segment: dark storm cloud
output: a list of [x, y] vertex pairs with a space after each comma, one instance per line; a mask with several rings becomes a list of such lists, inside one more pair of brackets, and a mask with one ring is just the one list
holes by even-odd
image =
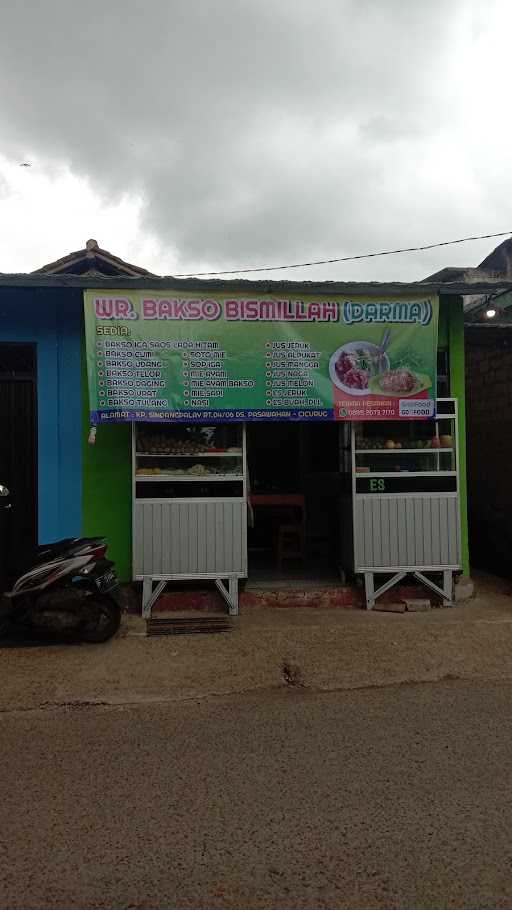
[[[31, 152], [49, 163], [67, 162], [75, 173], [87, 176], [109, 201], [126, 192], [142, 196], [144, 227], [175, 252], [182, 269], [213, 263], [219, 267], [341, 255], [395, 242], [437, 239], [440, 232], [437, 175], [424, 161], [431, 136], [449, 127], [453, 117], [451, 100], [452, 46], [465, 0], [434, 0], [421, 4], [392, 0], [175, 0], [79, 2], [73, 0], [19, 1], [3, 11], [0, 36], [1, 152], [22, 161]], [[471, 26], [478, 33], [478, 19]]]

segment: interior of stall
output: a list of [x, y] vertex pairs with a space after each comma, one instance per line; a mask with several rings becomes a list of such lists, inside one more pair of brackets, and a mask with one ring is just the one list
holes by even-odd
[[348, 511], [342, 505], [350, 493], [350, 431], [348, 426], [333, 423], [265, 422], [247, 424], [248, 502], [248, 577], [250, 585], [296, 581], [339, 582], [345, 571], [343, 553], [347, 543], [346, 536], [351, 533]]

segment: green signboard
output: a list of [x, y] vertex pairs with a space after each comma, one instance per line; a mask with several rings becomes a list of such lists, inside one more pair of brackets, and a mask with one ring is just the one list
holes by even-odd
[[438, 301], [436, 295], [392, 298], [255, 295], [208, 295], [154, 291], [88, 291], [84, 292], [85, 321], [91, 422], [155, 421], [332, 420], [426, 419], [435, 416]]

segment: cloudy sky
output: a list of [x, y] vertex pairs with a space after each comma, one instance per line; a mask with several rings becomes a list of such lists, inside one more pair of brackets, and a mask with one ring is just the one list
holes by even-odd
[[[83, 246], [90, 236], [116, 254], [162, 274], [281, 264], [341, 256], [512, 229], [512, 191], [509, 52], [512, 10], [507, 0], [203, 0], [19, 0], [3, 7], [0, 39], [0, 271], [28, 271]], [[446, 265], [476, 265], [499, 241], [486, 240], [435, 251], [277, 273], [272, 277], [354, 280], [416, 280]]]

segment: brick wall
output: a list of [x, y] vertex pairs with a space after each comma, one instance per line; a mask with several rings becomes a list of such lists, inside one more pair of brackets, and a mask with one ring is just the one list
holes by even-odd
[[470, 554], [471, 564], [512, 578], [512, 329], [468, 328], [466, 332], [466, 381], [468, 484]]

